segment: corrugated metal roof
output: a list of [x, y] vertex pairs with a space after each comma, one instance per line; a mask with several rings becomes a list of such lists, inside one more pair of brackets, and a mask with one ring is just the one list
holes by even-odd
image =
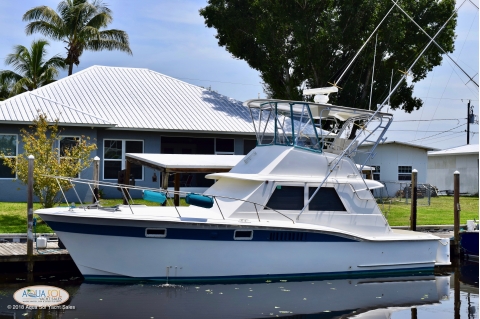
[[33, 91], [18, 95], [0, 103], [0, 122], [19, 123], [31, 122], [40, 112], [46, 114], [50, 120], [58, 119], [63, 125], [111, 126], [115, 129], [178, 131], [210, 132], [212, 131], [237, 134], [242, 133], [254, 133], [253, 127], [248, 109], [240, 102], [217, 93], [147, 69], [94, 66]]
[[[383, 143], [379, 144], [379, 146], [386, 144], [395, 144], [402, 145], [415, 148], [423, 149], [428, 151], [437, 150], [439, 149], [431, 147], [430, 147], [414, 144], [405, 142], [393, 141], [386, 141]], [[367, 143], [360, 146], [361, 147], [370, 147], [374, 144], [370, 143]]]
[[466, 145], [458, 147], [442, 150], [438, 151], [428, 152], [428, 156], [435, 156], [452, 155], [456, 155], [479, 154], [479, 144], [469, 144], [471, 145]]

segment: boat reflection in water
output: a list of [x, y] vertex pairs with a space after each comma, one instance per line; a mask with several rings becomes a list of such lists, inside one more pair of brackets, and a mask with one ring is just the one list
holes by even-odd
[[83, 283], [78, 291], [72, 298], [70, 304], [75, 305], [75, 317], [103, 318], [121, 316], [125, 318], [151, 317], [174, 318], [257, 318], [277, 316], [298, 318], [299, 314], [314, 318], [389, 318], [392, 312], [420, 306], [434, 304], [448, 299], [450, 288], [450, 276], [432, 276], [425, 276], [377, 278], [346, 279], [294, 282], [280, 281], [268, 283], [219, 284], [205, 285], [161, 285], [145, 284], [127, 285]]

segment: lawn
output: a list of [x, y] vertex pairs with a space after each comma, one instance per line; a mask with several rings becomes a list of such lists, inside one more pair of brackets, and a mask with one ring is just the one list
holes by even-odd
[[[25, 203], [0, 202], [0, 233], [27, 233], [27, 204]], [[42, 221], [38, 215], [33, 215], [37, 220], [36, 233], [49, 233], [54, 232], [46, 223]], [[118, 204], [122, 204], [122, 200], [109, 199], [101, 201], [103, 206], [113, 206]], [[142, 204], [150, 206], [157, 206], [160, 204], [141, 200], [134, 200], [135, 204]], [[40, 203], [34, 203], [33, 207], [34, 211], [41, 208]], [[180, 201], [180, 206], [188, 206], [182, 197]], [[170, 199], [167, 203], [173, 203]]]
[[[430, 206], [417, 206], [417, 225], [453, 225], [453, 196], [441, 196], [432, 198]], [[14, 203], [0, 202], [0, 233], [26, 233], [27, 215], [26, 203]], [[403, 202], [393, 202], [389, 203], [379, 204], [379, 206], [387, 217], [391, 226], [408, 226], [410, 215], [410, 205]], [[461, 224], [466, 224], [466, 220], [479, 219], [479, 197], [460, 197], [461, 211]], [[39, 233], [47, 233], [53, 231], [36, 215], [37, 223], [36, 231]], [[102, 206], [112, 206], [121, 203], [121, 200], [102, 200]], [[135, 203], [156, 206], [158, 204], [141, 200], [135, 200]], [[34, 210], [40, 208], [40, 204], [34, 203]], [[184, 199], [181, 199], [181, 206], [186, 206]]]
[[[453, 202], [453, 196], [440, 196], [438, 197], [432, 197], [430, 206], [417, 206], [417, 225], [453, 225], [454, 221], [453, 210], [454, 205]], [[405, 204], [405, 202], [394, 202], [390, 203], [379, 204], [379, 207], [386, 216], [391, 226], [408, 226], [410, 223], [411, 204]], [[460, 197], [460, 204], [461, 208], [460, 217], [460, 223], [465, 225], [467, 220], [479, 219], [479, 197]]]

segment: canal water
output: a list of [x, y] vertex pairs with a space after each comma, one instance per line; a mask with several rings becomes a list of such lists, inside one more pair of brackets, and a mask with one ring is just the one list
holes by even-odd
[[[11, 318], [150, 318], [273, 318], [352, 318], [384, 319], [417, 318], [429, 319], [456, 318], [472, 319], [478, 318], [479, 296], [478, 280], [479, 276], [478, 263], [463, 261], [459, 267], [453, 267], [434, 274], [417, 274], [412, 276], [364, 278], [325, 279], [319, 280], [293, 281], [282, 280], [246, 283], [169, 285], [144, 282], [125, 284], [86, 283], [75, 273], [65, 273], [61, 275], [48, 273], [38, 275], [29, 284], [23, 275], [5, 275], [0, 283], [0, 319]], [[70, 299], [57, 309], [29, 309], [12, 298], [16, 290], [33, 285], [49, 285], [65, 289], [70, 295]]]

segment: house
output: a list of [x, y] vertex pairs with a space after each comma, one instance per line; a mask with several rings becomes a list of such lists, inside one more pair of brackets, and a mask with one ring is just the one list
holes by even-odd
[[[125, 168], [125, 153], [213, 154], [230, 154], [245, 155], [257, 145], [249, 111], [240, 102], [217, 93], [147, 69], [94, 66], [33, 91], [24, 93], [0, 102], [0, 147], [4, 151], [8, 148], [14, 150], [8, 155], [13, 157], [23, 152], [20, 132], [21, 128], [27, 128], [40, 113], [45, 114], [50, 121], [59, 120], [59, 125], [64, 129], [58, 142], [60, 147], [73, 142], [82, 136], [87, 136], [97, 143], [98, 149], [90, 155], [100, 157], [100, 181], [117, 182], [118, 172]], [[25, 187], [18, 181], [8, 168], [0, 163], [0, 201], [26, 201]], [[153, 169], [140, 166], [132, 166], [136, 185], [158, 188], [162, 179]], [[182, 175], [183, 185], [191, 187], [190, 191], [198, 191], [211, 185], [212, 181], [204, 178], [204, 174]], [[87, 169], [81, 173], [81, 178], [92, 179], [93, 169]], [[109, 197], [120, 197], [121, 193], [111, 188], [105, 195]]]
[[[386, 186], [382, 189], [375, 190], [374, 195], [380, 197], [394, 197], [398, 190], [402, 190], [410, 184], [412, 171], [415, 168], [418, 172], [417, 178], [418, 184], [427, 183], [427, 152], [436, 149], [432, 148], [403, 142], [393, 141], [388, 141], [376, 146], [374, 157], [367, 161], [366, 165], [376, 168], [372, 173], [374, 179], [381, 182]], [[363, 164], [369, 155], [365, 152], [370, 151], [371, 145], [361, 145], [354, 157], [355, 162], [359, 164]]]
[[473, 145], [468, 145], [437, 151], [428, 152], [428, 182], [437, 186], [439, 190], [453, 191], [453, 175], [456, 170], [460, 173], [460, 193], [477, 194], [478, 196], [479, 188], [479, 147], [478, 143]]

